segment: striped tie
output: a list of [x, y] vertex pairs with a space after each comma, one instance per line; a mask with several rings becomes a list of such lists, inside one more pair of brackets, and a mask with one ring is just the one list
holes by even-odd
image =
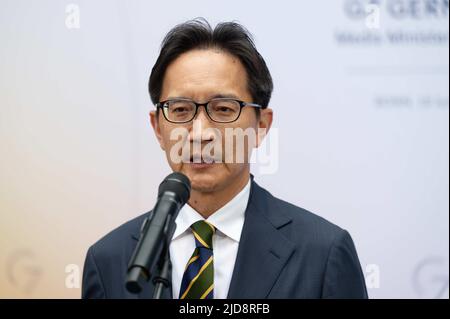
[[191, 225], [191, 227], [195, 240], [196, 247], [186, 266], [181, 285], [179, 297], [181, 299], [213, 299], [213, 281], [214, 277], [212, 237], [216, 228], [206, 221], [199, 221]]

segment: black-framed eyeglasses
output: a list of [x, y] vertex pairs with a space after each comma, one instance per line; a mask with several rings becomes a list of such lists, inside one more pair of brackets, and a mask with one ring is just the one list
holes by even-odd
[[200, 106], [204, 106], [209, 118], [214, 122], [223, 123], [228, 123], [236, 121], [240, 116], [242, 108], [246, 106], [263, 109], [266, 108], [258, 104], [246, 102], [230, 98], [215, 98], [203, 103], [197, 103], [188, 99], [175, 99], [158, 102], [155, 106], [161, 109], [166, 120], [173, 123], [186, 123], [192, 121], [195, 117]]

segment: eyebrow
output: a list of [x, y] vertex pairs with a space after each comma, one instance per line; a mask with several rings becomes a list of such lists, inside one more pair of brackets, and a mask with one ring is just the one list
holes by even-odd
[[[229, 94], [215, 94], [209, 97], [207, 100], [208, 101], [212, 99], [219, 98], [230, 98], [239, 100], [239, 97], [236, 95], [231, 93]], [[171, 96], [166, 99], [167, 100], [182, 99], [193, 100], [192, 98], [184, 96]]]

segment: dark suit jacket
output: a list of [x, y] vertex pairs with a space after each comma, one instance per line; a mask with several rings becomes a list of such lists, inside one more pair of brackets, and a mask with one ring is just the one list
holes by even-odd
[[[236, 261], [227, 298], [367, 298], [365, 281], [353, 242], [348, 232], [312, 213], [276, 198], [255, 183], [252, 178], [250, 195]], [[127, 265], [138, 240], [141, 224], [148, 213], [127, 222], [111, 232], [89, 248], [84, 267], [82, 291], [82, 298], [152, 298], [154, 285], [150, 281], [139, 295], [129, 294], [124, 285], [127, 269]], [[166, 289], [163, 297], [172, 298], [172, 288]]]

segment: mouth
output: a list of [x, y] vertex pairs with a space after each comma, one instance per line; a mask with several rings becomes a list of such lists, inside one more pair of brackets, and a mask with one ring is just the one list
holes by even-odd
[[213, 166], [215, 163], [216, 165], [216, 160], [212, 157], [197, 155], [192, 155], [190, 158], [188, 163], [191, 167], [196, 168], [205, 168]]

